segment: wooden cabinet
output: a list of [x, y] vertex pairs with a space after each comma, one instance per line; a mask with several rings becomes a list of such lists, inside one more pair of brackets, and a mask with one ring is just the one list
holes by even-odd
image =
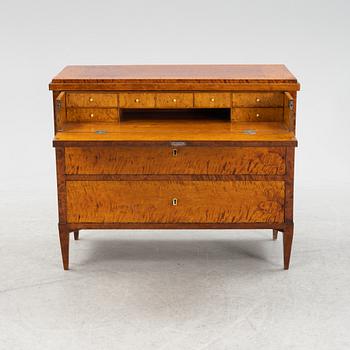
[[284, 268], [288, 270], [293, 236], [293, 200], [295, 133], [296, 92], [300, 89], [297, 80], [284, 66], [276, 65], [166, 66], [81, 66], [67, 67], [53, 79], [50, 85], [54, 99], [55, 135], [53, 143], [56, 150], [59, 226], [59, 233], [64, 270], [69, 268], [69, 233], [74, 232], [75, 239], [79, 239], [79, 229], [138, 229], [142, 228], [203, 229], [207, 228], [244, 229], [272, 229], [274, 239], [278, 231], [283, 232]]

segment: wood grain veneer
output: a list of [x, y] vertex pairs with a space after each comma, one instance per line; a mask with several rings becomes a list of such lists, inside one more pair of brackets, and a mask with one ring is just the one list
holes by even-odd
[[242, 174], [285, 175], [285, 148], [281, 147], [244, 147], [166, 147], [162, 146], [138, 147], [129, 147], [122, 146], [118, 147], [78, 147], [65, 149], [65, 174], [215, 174], [219, 175]]
[[[154, 181], [67, 181], [67, 206], [68, 212], [67, 221], [74, 223], [103, 223], [107, 222], [136, 223], [180, 223], [184, 222], [191, 223], [267, 223], [279, 223], [284, 221], [284, 181]], [[177, 201], [177, 205], [171, 204], [174, 197]]]

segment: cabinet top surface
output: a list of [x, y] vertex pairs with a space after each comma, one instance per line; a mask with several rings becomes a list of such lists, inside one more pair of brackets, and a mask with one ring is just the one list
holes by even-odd
[[283, 65], [274, 65], [105, 65], [67, 66], [57, 75], [51, 80], [50, 89], [55, 90], [67, 84], [74, 90], [76, 84], [93, 84], [158, 83], [191, 83], [246, 84], [262, 83], [277, 84], [291, 84], [298, 85], [296, 77]]

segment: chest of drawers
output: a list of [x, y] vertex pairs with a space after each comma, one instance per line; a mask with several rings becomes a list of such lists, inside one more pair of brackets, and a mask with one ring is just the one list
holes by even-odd
[[294, 152], [297, 142], [295, 137], [296, 95], [299, 85], [295, 77], [282, 65], [202, 65], [164, 66], [68, 66], [51, 81], [50, 88], [53, 92], [55, 132], [53, 144], [56, 150], [60, 242], [64, 269], [69, 267], [69, 235], [72, 231], [77, 241], [81, 229], [137, 229], [141, 228], [162, 229], [272, 229], [275, 240], [279, 231], [283, 233], [284, 268], [288, 270], [293, 236], [293, 208]]

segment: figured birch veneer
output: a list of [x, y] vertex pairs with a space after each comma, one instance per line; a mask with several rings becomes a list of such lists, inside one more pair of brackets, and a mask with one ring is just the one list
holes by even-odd
[[[111, 222], [128, 223], [208, 223], [282, 223], [284, 219], [284, 181], [195, 181], [191, 180], [175, 181], [164, 180], [160, 181], [132, 181], [122, 180], [120, 181], [67, 181], [67, 204], [68, 222], [97, 223]], [[177, 199], [177, 206], [169, 205], [169, 199]]]
[[293, 232], [293, 200], [295, 132], [296, 93], [300, 87], [295, 77], [282, 65], [155, 65], [149, 66], [68, 66], [52, 80], [49, 89], [53, 90], [55, 130], [54, 144], [56, 151], [60, 241], [64, 270], [69, 266], [69, 233], [73, 232], [77, 241], [80, 229], [159, 228], [192, 229], [218, 228], [272, 229], [276, 240], [278, 231], [283, 232], [284, 268], [289, 269]]

